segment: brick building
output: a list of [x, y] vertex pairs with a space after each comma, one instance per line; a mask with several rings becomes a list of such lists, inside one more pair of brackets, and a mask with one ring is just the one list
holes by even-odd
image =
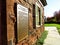
[[46, 6], [47, 5], [46, 0], [0, 0], [0, 45], [31, 45], [35, 44], [37, 39], [40, 37], [41, 37], [42, 34], [44, 30], [44, 6]]

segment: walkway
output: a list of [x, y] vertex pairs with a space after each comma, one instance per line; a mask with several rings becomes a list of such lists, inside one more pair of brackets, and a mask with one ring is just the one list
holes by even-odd
[[43, 45], [60, 45], [60, 35], [59, 35], [56, 27], [45, 27], [45, 30], [49, 31], [48, 32], [47, 38], [45, 40]]

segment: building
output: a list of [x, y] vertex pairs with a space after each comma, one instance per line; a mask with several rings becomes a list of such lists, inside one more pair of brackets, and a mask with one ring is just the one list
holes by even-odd
[[35, 44], [37, 39], [40, 37], [41, 37], [42, 34], [44, 30], [44, 6], [46, 6], [47, 5], [46, 0], [8, 0], [10, 1], [6, 0], [0, 0], [0, 45], [31, 45]]

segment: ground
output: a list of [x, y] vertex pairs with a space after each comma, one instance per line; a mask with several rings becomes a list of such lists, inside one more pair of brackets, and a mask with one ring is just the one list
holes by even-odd
[[47, 38], [45, 40], [43, 45], [60, 45], [60, 36], [56, 27], [45, 27], [45, 30], [49, 31], [48, 32]]

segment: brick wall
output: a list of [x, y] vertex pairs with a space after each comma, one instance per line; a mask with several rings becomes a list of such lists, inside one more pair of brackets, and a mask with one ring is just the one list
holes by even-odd
[[[7, 16], [6, 14], [7, 18], [7, 35], [8, 45], [9, 45], [9, 42], [12, 41], [13, 43], [13, 45], [15, 45], [15, 41], [16, 42], [15, 36], [15, 32], [14, 27], [16, 20], [17, 17], [15, 17], [14, 8], [14, 3], [18, 3], [24, 6], [25, 7], [27, 7], [29, 11], [28, 16], [29, 14], [29, 25], [28, 23], [29, 27], [29, 32], [32, 34], [29, 34], [29, 36], [23, 40], [17, 43], [16, 44], [17, 45], [33, 45], [40, 36], [41, 38], [41, 35], [44, 30], [44, 25], [41, 26], [36, 28], [35, 30], [33, 27], [33, 4], [34, 4], [38, 1], [36, 0], [30, 0], [26, 1], [22, 0], [15, 0], [17, 1], [13, 0], [8, 0], [10, 1], [6, 0], [6, 10]], [[41, 4], [39, 5], [43, 8], [41, 5]], [[43, 11], [43, 15], [44, 17], [44, 13]], [[43, 22], [45, 21], [43, 20], [42, 20]], [[42, 8], [42, 10], [43, 10], [43, 9]]]

